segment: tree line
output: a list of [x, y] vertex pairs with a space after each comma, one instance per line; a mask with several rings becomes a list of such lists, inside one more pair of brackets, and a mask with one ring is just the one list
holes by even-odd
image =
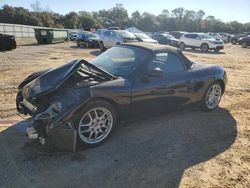
[[62, 15], [51, 11], [48, 7], [44, 9], [40, 7], [39, 2], [31, 5], [33, 10], [26, 9], [22, 7], [14, 7], [7, 5], [2, 6], [0, 10], [0, 23], [6, 23], [30, 25], [36, 26], [75, 29], [104, 28], [112, 26], [117, 26], [123, 29], [130, 27], [136, 27], [144, 31], [152, 32], [157, 31], [174, 31], [176, 30], [194, 32], [216, 32], [239, 33], [250, 31], [250, 22], [244, 24], [237, 21], [225, 22], [212, 16], [207, 16], [203, 10], [196, 11], [192, 10], [186, 10], [182, 7], [171, 10], [164, 9], [158, 16], [147, 12], [142, 13], [136, 11], [129, 15], [127, 10], [123, 6], [122, 4], [118, 4], [114, 7], [108, 10], [103, 9], [103, 10], [92, 12], [81, 11], [77, 13], [75, 12], [70, 12], [66, 15]]

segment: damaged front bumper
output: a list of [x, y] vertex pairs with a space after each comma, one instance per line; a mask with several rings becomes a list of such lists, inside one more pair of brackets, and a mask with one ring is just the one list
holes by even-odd
[[[79, 108], [86, 104], [89, 98], [90, 94], [80, 95], [77, 96], [75, 92], [72, 91], [67, 93], [68, 100], [64, 97], [62, 98], [58, 98], [48, 108], [39, 113], [39, 107], [37, 107], [30, 102], [24, 99], [17, 101], [18, 109], [19, 107], [19, 112], [27, 112], [32, 115], [33, 122], [32, 126], [28, 127], [26, 131], [27, 134], [30, 139], [38, 139], [42, 145], [51, 149], [52, 148], [63, 151], [71, 151], [75, 152], [76, 150], [77, 131], [74, 122], [74, 115]], [[73, 99], [75, 100], [69, 100], [69, 98]]]

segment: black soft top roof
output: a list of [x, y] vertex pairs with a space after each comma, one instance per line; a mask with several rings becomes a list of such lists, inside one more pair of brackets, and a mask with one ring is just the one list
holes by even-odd
[[179, 54], [180, 50], [177, 48], [166, 45], [157, 44], [153, 43], [139, 42], [132, 42], [134, 43], [129, 43], [119, 44], [122, 46], [129, 46], [142, 48], [147, 50], [151, 52], [152, 53], [158, 52], [160, 51], [165, 52], [163, 51], [170, 52], [171, 52]]

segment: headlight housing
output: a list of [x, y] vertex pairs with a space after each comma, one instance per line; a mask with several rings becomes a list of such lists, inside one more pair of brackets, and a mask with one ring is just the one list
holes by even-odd
[[40, 113], [35, 116], [35, 120], [48, 120], [58, 115], [58, 113], [60, 113], [62, 109], [62, 104], [60, 102], [56, 102], [56, 103], [51, 104], [44, 112]]

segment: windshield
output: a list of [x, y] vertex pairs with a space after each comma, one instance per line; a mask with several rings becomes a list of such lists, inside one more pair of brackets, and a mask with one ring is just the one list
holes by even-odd
[[175, 39], [176, 38], [169, 34], [163, 34], [163, 36], [164, 36], [171, 39]]
[[91, 62], [93, 64], [103, 70], [117, 77], [124, 77], [126, 78], [137, 69], [140, 65], [146, 61], [151, 57], [150, 53], [145, 50], [139, 48], [133, 47], [128, 47], [116, 46], [107, 51], [99, 56]]
[[206, 39], [213, 39], [215, 38], [207, 34], [199, 34], [201, 38]]
[[148, 35], [144, 34], [135, 34], [136, 36], [137, 37], [141, 39], [151, 39]]
[[126, 31], [120, 31], [116, 30], [115, 32], [121, 36], [123, 38], [137, 38], [134, 36], [135, 35], [131, 33]]
[[85, 34], [86, 37], [91, 38], [97, 38], [98, 36], [94, 34], [90, 33]]

